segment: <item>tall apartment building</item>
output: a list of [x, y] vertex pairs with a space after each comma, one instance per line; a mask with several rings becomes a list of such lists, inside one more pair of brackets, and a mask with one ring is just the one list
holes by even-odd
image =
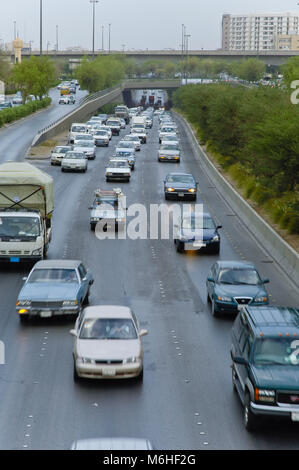
[[267, 13], [243, 15], [236, 15], [224, 14], [222, 18], [222, 50], [241, 50], [254, 51], [277, 50], [277, 36], [299, 34], [299, 13], [285, 12], [287, 13]]

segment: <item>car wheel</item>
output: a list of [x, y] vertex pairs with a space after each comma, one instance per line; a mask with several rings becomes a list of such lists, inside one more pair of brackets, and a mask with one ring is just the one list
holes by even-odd
[[74, 362], [73, 376], [74, 382], [80, 382], [81, 379], [77, 373], [75, 364]]
[[236, 373], [233, 366], [232, 367], [232, 383], [233, 391], [236, 392], [237, 392], [236, 383]]
[[19, 319], [21, 324], [28, 324], [29, 320], [29, 315], [19, 315]]
[[89, 298], [90, 292], [88, 288], [88, 291], [84, 299], [83, 304], [84, 305], [88, 305], [89, 303]]
[[143, 375], [144, 377], [143, 367], [142, 370], [138, 376], [137, 375], [136, 379], [138, 382], [143, 382]]
[[169, 200], [169, 198], [168, 194], [165, 193], [165, 200]]
[[220, 252], [220, 244], [216, 245], [212, 250], [212, 253], [218, 255]]
[[215, 307], [215, 303], [213, 299], [211, 302], [211, 310], [212, 316], [216, 318], [217, 317], [219, 317], [219, 313], [217, 309]]
[[96, 224], [90, 224], [90, 227], [91, 231], [95, 231]]
[[255, 430], [257, 426], [257, 418], [252, 412], [250, 408], [250, 396], [248, 392], [247, 392], [245, 397], [244, 408], [244, 414], [243, 419], [244, 417], [244, 423], [246, 430], [250, 432]]
[[177, 244], [177, 252], [179, 253], [183, 253], [184, 251], [184, 243], [180, 241], [178, 241]]
[[211, 303], [211, 299], [210, 298], [209, 293], [207, 293], [207, 303], [210, 304]]

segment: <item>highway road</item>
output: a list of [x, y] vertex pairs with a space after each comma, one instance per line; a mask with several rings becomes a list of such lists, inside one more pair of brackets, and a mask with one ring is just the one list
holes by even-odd
[[75, 96], [76, 102], [74, 105], [59, 105], [58, 102], [60, 94], [59, 89], [51, 89], [49, 95], [52, 99], [52, 104], [50, 108], [44, 109], [6, 127], [0, 129], [0, 159], [1, 163], [9, 160], [16, 161], [25, 155], [32, 142], [33, 139], [40, 129], [45, 127], [79, 106], [79, 101], [87, 95], [87, 91], [78, 90]]
[[[38, 167], [53, 175], [55, 183], [55, 208], [53, 237], [48, 258], [81, 259], [93, 272], [95, 279], [90, 298], [90, 304], [122, 304], [131, 306], [140, 320], [141, 326], [150, 332], [142, 339], [145, 351], [143, 384], [134, 380], [105, 382], [85, 381], [79, 384], [73, 382], [72, 337], [69, 333], [74, 321], [59, 318], [34, 320], [27, 325], [21, 325], [15, 311], [16, 298], [23, 283], [22, 278], [29, 270], [25, 267], [0, 267], [0, 338], [6, 346], [6, 364], [0, 367], [0, 449], [69, 449], [74, 439], [109, 436], [144, 437], [152, 441], [156, 449], [298, 449], [298, 424], [271, 421], [264, 423], [254, 435], [244, 429], [241, 403], [231, 387], [230, 334], [233, 317], [213, 318], [207, 300], [205, 281], [211, 264], [218, 259], [228, 260], [247, 259], [255, 263], [262, 277], [270, 278], [269, 291], [273, 304], [298, 306], [298, 296], [290, 282], [253, 239], [242, 222], [241, 214], [233, 214], [198, 164], [182, 123], [178, 122], [182, 140], [183, 156], [180, 164], [157, 163], [158, 125], [157, 120], [149, 132], [148, 142], [136, 156], [136, 166], [129, 184], [105, 183], [105, 165], [119, 137], [113, 137], [110, 147], [97, 149], [97, 159], [89, 163], [87, 174], [62, 173], [59, 167], [51, 167], [48, 161], [37, 163]], [[89, 206], [96, 188], [121, 186], [128, 199], [128, 205], [136, 202], [146, 204], [164, 202], [163, 179], [167, 173], [176, 170], [191, 171], [199, 182], [200, 199], [223, 226], [220, 256], [204, 254], [187, 255], [177, 253], [172, 240], [98, 240], [89, 227]], [[16, 142], [12, 145], [11, 154], [21, 159], [22, 154], [15, 152], [15, 144], [19, 149], [27, 147], [29, 130], [33, 135], [38, 123], [33, 119], [15, 127]], [[5, 160], [7, 143], [0, 132], [0, 161]], [[43, 113], [44, 120], [52, 118], [51, 111]], [[121, 136], [130, 132], [123, 130]]]

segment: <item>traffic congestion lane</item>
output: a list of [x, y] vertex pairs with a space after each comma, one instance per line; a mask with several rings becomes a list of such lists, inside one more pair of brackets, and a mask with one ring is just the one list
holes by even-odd
[[[0, 448], [22, 447], [26, 441], [22, 432], [34, 417], [30, 430], [29, 448], [68, 448], [72, 440], [77, 438], [110, 435], [137, 435], [151, 438], [157, 448], [191, 449], [198, 448], [258, 448], [256, 438], [249, 436], [242, 424], [241, 408], [231, 389], [229, 362], [229, 337], [232, 318], [216, 321], [212, 318], [205, 302], [205, 272], [217, 256], [186, 256], [177, 254], [172, 242], [155, 240], [141, 241], [125, 240], [100, 242], [90, 231], [88, 210], [93, 190], [100, 186], [116, 186], [104, 183], [105, 149], [99, 149], [97, 158], [87, 175], [61, 174], [58, 168], [48, 170], [55, 176], [56, 206], [54, 226], [56, 233], [50, 252], [50, 257], [63, 256], [65, 241], [69, 240], [67, 257], [81, 258], [90, 268], [97, 279], [91, 297], [91, 304], [106, 302], [125, 303], [132, 305], [141, 322], [141, 326], [149, 329], [149, 335], [143, 341], [145, 352], [145, 375], [142, 387], [128, 381], [121, 383], [85, 383], [77, 388], [72, 381], [72, 338], [67, 334], [71, 325], [58, 320], [54, 322], [37, 322], [25, 330], [27, 337], [27, 348], [17, 355], [14, 372], [7, 371], [6, 382], [1, 384], [5, 389], [5, 414], [2, 409], [4, 422], [8, 424], [8, 433], [0, 439]], [[173, 165], [158, 164], [156, 155], [157, 145], [151, 132], [149, 143], [142, 147], [131, 183], [120, 185], [128, 197], [129, 204], [137, 200], [147, 204], [151, 201], [162, 202], [161, 196], [157, 197], [158, 187], [162, 187], [163, 176]], [[18, 343], [15, 332], [23, 332], [17, 321], [12, 301], [10, 311], [6, 311], [5, 324], [9, 324], [8, 335], [13, 344], [11, 351], [18, 351]], [[283, 448], [296, 447], [296, 434], [287, 425], [279, 445]], [[22, 399], [12, 382], [24, 377], [38, 377], [36, 389], [28, 381], [23, 388]], [[222, 236], [225, 259], [237, 255]], [[43, 357], [39, 356], [41, 341], [47, 335], [48, 342]], [[261, 447], [272, 448], [272, 436], [261, 443]], [[9, 292], [16, 297], [16, 285]], [[21, 404], [15, 411], [15, 403]]]
[[42, 110], [29, 116], [6, 127], [0, 129], [0, 162], [2, 163], [9, 160], [14, 161], [22, 160], [31, 144], [38, 131], [70, 112], [74, 109], [79, 106], [79, 101], [88, 93], [85, 91], [77, 90], [76, 97], [76, 101], [75, 105], [59, 105], [59, 90], [55, 89], [51, 89], [49, 94], [52, 99], [52, 104], [50, 108]]

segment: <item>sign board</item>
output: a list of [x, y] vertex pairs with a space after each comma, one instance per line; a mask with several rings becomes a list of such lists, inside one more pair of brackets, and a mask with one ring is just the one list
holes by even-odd
[[5, 86], [4, 82], [0, 81], [0, 103], [4, 102], [5, 100]]

